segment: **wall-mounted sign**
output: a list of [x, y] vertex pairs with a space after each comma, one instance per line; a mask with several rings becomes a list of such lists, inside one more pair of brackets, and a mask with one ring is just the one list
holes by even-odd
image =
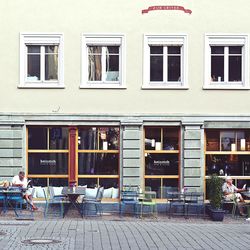
[[162, 10], [176, 10], [183, 11], [185, 13], [190, 14], [193, 12], [189, 9], [185, 9], [183, 6], [151, 6], [146, 9], [142, 10], [142, 14], [146, 14], [151, 11]]

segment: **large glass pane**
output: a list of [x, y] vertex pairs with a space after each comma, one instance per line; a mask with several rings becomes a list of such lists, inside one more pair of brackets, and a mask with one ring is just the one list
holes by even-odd
[[49, 145], [50, 149], [68, 149], [68, 128], [58, 127], [53, 127], [55, 128], [50, 128], [49, 131], [50, 144]]
[[68, 186], [68, 179], [60, 178], [49, 178], [49, 186], [61, 187], [65, 187]]
[[163, 150], [178, 150], [179, 144], [179, 129], [177, 128], [164, 128], [163, 131]]
[[163, 46], [150, 46], [150, 81], [163, 81]]
[[119, 54], [111, 54], [109, 49], [107, 49], [106, 60], [106, 80], [109, 81], [119, 81]]
[[224, 56], [211, 56], [211, 81], [219, 82], [224, 81]]
[[229, 81], [235, 82], [240, 81], [242, 81], [242, 57], [240, 56], [229, 56]]
[[27, 59], [27, 80], [30, 81], [36, 81], [40, 80], [40, 55], [28, 54]]
[[161, 189], [162, 189], [162, 198], [167, 198], [170, 196], [166, 195], [170, 192], [177, 192], [178, 190], [178, 179], [163, 179], [163, 185]]
[[150, 59], [150, 81], [163, 81], [163, 56], [152, 56], [151, 54]]
[[116, 175], [118, 174], [119, 160], [118, 154], [102, 153], [79, 153], [78, 162], [78, 170], [79, 174], [96, 175]]
[[148, 150], [155, 150], [156, 148], [156, 142], [158, 146], [157, 146], [158, 148], [160, 144], [160, 150], [161, 148], [161, 129], [159, 128], [145, 128], [145, 149]]
[[46, 178], [27, 178], [31, 180], [31, 185], [33, 186], [37, 186], [46, 187], [48, 184], [48, 179]]
[[250, 176], [250, 156], [246, 155], [207, 155], [206, 158], [206, 175], [217, 174], [222, 176], [226, 175], [237, 176]]
[[48, 54], [50, 55], [45, 55], [45, 80], [58, 80], [58, 54]]
[[237, 131], [236, 134], [237, 140], [237, 144], [236, 142], [237, 146], [237, 151], [245, 151], [246, 149], [246, 141], [245, 132], [243, 131]]
[[181, 52], [181, 47], [179, 46], [168, 46], [168, 54], [180, 54]]
[[95, 127], [91, 127], [93, 128], [80, 128], [78, 134], [78, 147], [79, 149], [88, 150], [94, 150], [98, 149], [98, 129]]
[[224, 151], [235, 151], [236, 149], [236, 144], [235, 137], [236, 135], [234, 131], [224, 131], [220, 133], [221, 137], [221, 150]]
[[99, 185], [104, 187], [105, 189], [110, 188], [118, 188], [119, 184], [118, 186], [118, 178], [100, 178], [99, 181]]
[[160, 198], [161, 198], [161, 179], [150, 179], [146, 178], [145, 181], [145, 187], [150, 187], [152, 191], [155, 191], [157, 196], [155, 197]]
[[79, 178], [78, 180], [78, 184], [79, 186], [83, 186], [87, 185], [88, 188], [93, 188], [97, 187], [97, 178]]
[[100, 127], [99, 130], [99, 149], [102, 150], [117, 150], [119, 147], [119, 129], [117, 128]]
[[179, 56], [168, 56], [168, 81], [181, 81], [181, 57]]
[[241, 55], [242, 53], [242, 46], [230, 46], [229, 49], [229, 54], [237, 54]]
[[220, 132], [216, 130], [207, 130], [206, 133], [206, 150], [209, 151], [219, 151], [220, 149]]
[[48, 54], [58, 54], [59, 46], [55, 45], [48, 45], [50, 46], [45, 46], [45, 53]]
[[163, 46], [150, 46], [150, 54], [154, 54], [163, 55]]
[[28, 149], [48, 149], [47, 144], [47, 128], [37, 127], [29, 127], [28, 130]]
[[245, 131], [245, 136], [246, 142], [245, 140], [246, 144], [246, 149], [244, 150], [249, 151], [250, 151], [250, 130], [245, 130], [244, 133]]
[[145, 156], [145, 175], [178, 175], [179, 172], [178, 167], [178, 154], [156, 154], [146, 153]]
[[101, 81], [102, 79], [102, 66], [101, 59], [102, 47], [100, 46], [89, 46], [88, 49], [88, 80], [91, 81]]
[[28, 168], [29, 174], [68, 174], [68, 154], [66, 153], [29, 153], [28, 158]]
[[218, 55], [224, 55], [224, 46], [211, 46], [211, 54], [213, 55], [218, 54], [216, 55], [220, 54]]
[[28, 54], [40, 54], [40, 48], [42, 47], [35, 45], [28, 45], [27, 48]]

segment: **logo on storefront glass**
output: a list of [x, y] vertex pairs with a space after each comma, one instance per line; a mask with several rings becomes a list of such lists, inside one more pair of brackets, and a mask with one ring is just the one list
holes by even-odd
[[56, 166], [56, 160], [44, 160], [40, 159], [40, 166]]

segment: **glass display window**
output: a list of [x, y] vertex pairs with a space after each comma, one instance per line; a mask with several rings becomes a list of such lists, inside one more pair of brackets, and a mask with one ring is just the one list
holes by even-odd
[[145, 187], [157, 192], [157, 198], [161, 199], [166, 198], [165, 194], [167, 189], [169, 190], [171, 189], [175, 190], [179, 188], [179, 163], [180, 152], [179, 147], [180, 127], [145, 127], [144, 136], [145, 134], [144, 142], [145, 148], [144, 152], [145, 160]]

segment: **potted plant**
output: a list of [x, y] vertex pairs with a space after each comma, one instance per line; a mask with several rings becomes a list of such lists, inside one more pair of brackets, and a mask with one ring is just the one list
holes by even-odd
[[223, 195], [222, 191], [223, 179], [222, 179], [216, 174], [214, 174], [210, 176], [210, 179], [208, 179], [209, 195], [210, 206], [209, 208], [210, 212], [209, 214], [213, 221], [223, 221], [225, 212], [222, 208], [222, 203]]

